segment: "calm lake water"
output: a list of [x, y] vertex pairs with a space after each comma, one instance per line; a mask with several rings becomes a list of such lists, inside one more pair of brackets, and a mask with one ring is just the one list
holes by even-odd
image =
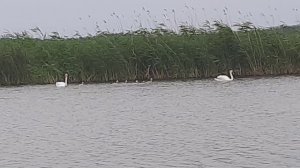
[[0, 87], [0, 105], [1, 109], [0, 126], [0, 167], [7, 168], [15, 167], [72, 168], [160, 168], [170, 167], [187, 168], [267, 168], [300, 168], [300, 77], [276, 77], [274, 78], [246, 79], [238, 79], [228, 83], [221, 83], [211, 80], [201, 80], [182, 82], [156, 82], [144, 84], [114, 84], [70, 85], [66, 88], [57, 88], [53, 85], [14, 87]]

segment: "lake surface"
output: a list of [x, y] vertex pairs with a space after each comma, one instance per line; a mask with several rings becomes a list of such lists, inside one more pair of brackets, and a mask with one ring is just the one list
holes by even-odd
[[280, 168], [293, 168], [300, 167], [300, 77], [274, 77], [276, 78], [238, 79], [228, 83], [221, 83], [211, 80], [206, 80], [166, 82], [157, 82], [142, 84], [128, 83], [110, 84], [70, 85], [66, 88], [57, 88], [53, 85], [13, 87], [0, 87], [0, 105], [1, 109], [0, 126], [0, 167], [6, 168], [17, 167], [35, 168], [39, 167], [48, 168], [78, 168], [165, 168], [169, 167], [188, 168]]

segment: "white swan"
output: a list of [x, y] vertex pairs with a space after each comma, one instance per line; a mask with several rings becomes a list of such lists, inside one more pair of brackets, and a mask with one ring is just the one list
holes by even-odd
[[65, 74], [65, 82], [56, 82], [56, 87], [66, 87], [67, 86], [68, 74]]
[[79, 85], [79, 86], [83, 86], [84, 84], [83, 80]]
[[145, 82], [146, 83], [152, 83], [153, 82], [153, 78], [150, 78], [150, 80]]
[[229, 72], [230, 76], [230, 79], [228, 76], [224, 75], [220, 75], [215, 78], [216, 81], [231, 81], [235, 78], [233, 78], [233, 73], [232, 75], [233, 71], [234, 70], [230, 70]]

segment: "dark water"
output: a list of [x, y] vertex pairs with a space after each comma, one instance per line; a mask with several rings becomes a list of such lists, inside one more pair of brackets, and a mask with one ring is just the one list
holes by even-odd
[[293, 168], [300, 167], [300, 77], [280, 77], [276, 78], [250, 79], [242, 79], [227, 83], [221, 83], [211, 80], [204, 80], [184, 82], [155, 82], [148, 84], [106, 84], [77, 86], [72, 84], [66, 88], [57, 88], [53, 85], [0, 88], [0, 105], [1, 109], [0, 126], [0, 167], [6, 168], [15, 167], [45, 167], [112, 168], [162, 168], [166, 167], [191, 168], [238, 168], [242, 167], [249, 168]]

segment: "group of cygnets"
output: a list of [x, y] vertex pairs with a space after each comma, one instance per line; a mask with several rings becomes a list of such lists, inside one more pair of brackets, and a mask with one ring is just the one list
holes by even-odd
[[[151, 78], [147, 81], [144, 81], [144, 80], [140, 82], [141, 81], [135, 80], [136, 81], [132, 83], [149, 83], [153, 82], [153, 78]], [[113, 83], [129, 83], [128, 80], [123, 81], [125, 82], [119, 82], [121, 81], [117, 80]]]

